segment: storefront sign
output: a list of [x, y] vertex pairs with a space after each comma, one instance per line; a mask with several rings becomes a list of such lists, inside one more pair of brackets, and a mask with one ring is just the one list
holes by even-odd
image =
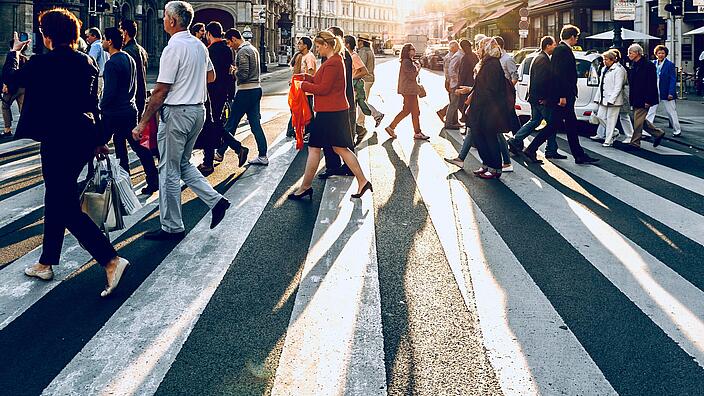
[[637, 1], [633, 0], [612, 0], [612, 16], [614, 21], [634, 21], [636, 18], [636, 7]]

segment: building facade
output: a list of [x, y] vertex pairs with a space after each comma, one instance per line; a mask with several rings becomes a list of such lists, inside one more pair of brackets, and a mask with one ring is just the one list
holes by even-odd
[[[546, 35], [552, 35], [559, 38], [559, 32], [564, 25], [573, 24], [579, 27], [582, 32], [578, 45], [585, 49], [603, 50], [611, 46], [611, 41], [586, 39], [589, 36], [614, 29], [610, 0], [520, 0], [516, 1], [486, 0], [471, 0], [457, 6], [446, 13], [446, 19], [452, 26], [453, 37], [472, 37], [476, 34], [501, 35], [506, 42], [507, 49], [516, 49], [529, 46], [534, 47], [538, 46], [540, 38]], [[657, 38], [640, 42], [650, 54], [656, 45], [664, 44], [670, 49], [671, 57], [684, 71], [692, 73], [699, 55], [704, 51], [704, 35], [691, 36], [683, 34], [704, 25], [704, 8], [695, 7], [692, 0], [684, 0], [684, 15], [675, 18], [662, 10], [669, 0], [637, 0], [635, 21], [619, 22], [622, 26]], [[523, 8], [527, 11], [528, 37], [521, 39], [518, 34], [520, 19], [519, 10]]]

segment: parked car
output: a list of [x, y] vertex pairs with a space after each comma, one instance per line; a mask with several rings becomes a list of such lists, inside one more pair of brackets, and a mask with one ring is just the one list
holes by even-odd
[[[577, 89], [578, 87], [578, 96], [575, 105], [575, 113], [578, 120], [588, 121], [591, 114], [597, 110], [597, 105], [593, 101], [600, 82], [600, 75], [602, 64], [602, 58], [598, 53], [575, 51], [576, 65], [578, 76]], [[538, 53], [531, 53], [525, 57], [519, 66], [519, 80], [516, 86], [517, 93], [516, 98], [516, 113], [522, 119], [530, 117], [531, 111], [530, 105], [526, 100], [530, 82], [530, 69], [532, 62]]]
[[442, 45], [433, 45], [428, 47], [423, 55], [420, 60], [421, 65], [432, 70], [442, 70], [444, 66], [444, 58], [449, 51], [449, 46], [440, 44]]
[[537, 47], [527, 47], [520, 49], [513, 52], [512, 56], [514, 60], [517, 65], [521, 63], [525, 58], [528, 55], [535, 52], [541, 50]]
[[389, 39], [384, 43], [382, 51], [386, 55], [391, 55], [398, 56], [405, 42], [405, 39]]

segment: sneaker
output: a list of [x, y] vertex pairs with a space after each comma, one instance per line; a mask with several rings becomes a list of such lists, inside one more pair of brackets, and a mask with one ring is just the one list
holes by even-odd
[[602, 146], [605, 147], [611, 147], [614, 145], [611, 143], [607, 143], [606, 142], [602, 143]]
[[25, 268], [24, 272], [26, 276], [35, 277], [47, 281], [52, 280], [54, 275], [52, 267], [46, 270], [38, 270], [33, 266]]
[[464, 166], [464, 161], [463, 161], [459, 158], [453, 158], [451, 159], [445, 158], [445, 161], [458, 167], [463, 168]]
[[605, 138], [598, 135], [593, 135], [595, 136], [589, 136], [589, 140], [590, 139], [593, 141], [599, 142], [603, 142]]
[[513, 168], [512, 164], [503, 164], [502, 167], [502, 172], [514, 172], [514, 168]]
[[267, 166], [269, 163], [268, 158], [265, 156], [259, 156], [249, 161], [249, 164], [252, 165], [258, 165]]
[[218, 162], [222, 162], [224, 159], [223, 155], [216, 151], [214, 155], [214, 161]]
[[681, 131], [677, 132], [673, 132], [673, 136], [677, 137], [680, 136], [681, 136]]
[[375, 122], [375, 128], [378, 128], [382, 121], [385, 116], [384, 114], [378, 114], [380, 115], [374, 118]]

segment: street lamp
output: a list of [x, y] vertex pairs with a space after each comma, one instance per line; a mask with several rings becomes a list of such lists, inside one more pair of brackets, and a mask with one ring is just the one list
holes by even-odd
[[355, 35], [355, 4], [358, 2], [355, 0], [351, 0], [350, 3], [351, 3], [352, 19], [352, 35]]

